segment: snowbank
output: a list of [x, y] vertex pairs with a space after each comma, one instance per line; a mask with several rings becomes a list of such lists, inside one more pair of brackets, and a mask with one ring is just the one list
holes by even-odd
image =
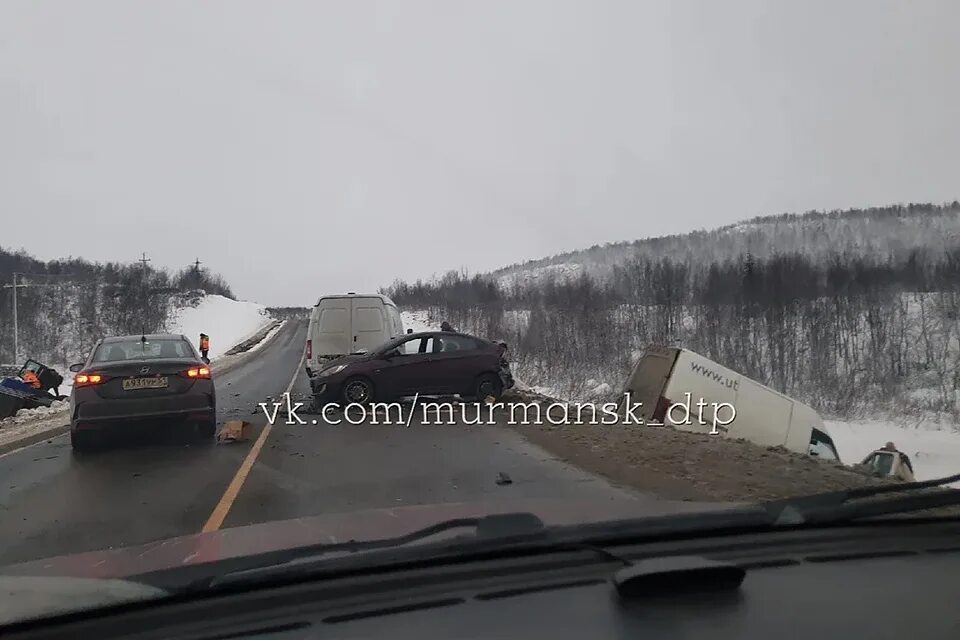
[[276, 326], [265, 334], [262, 339], [245, 352], [243, 353], [249, 353], [254, 352], [262, 348], [264, 344], [268, 343], [273, 336], [277, 334], [284, 325], [284, 322], [282, 322]]
[[200, 332], [206, 333], [210, 338], [210, 347], [209, 358], [213, 360], [224, 354], [230, 348], [254, 335], [272, 320], [264, 305], [243, 301], [235, 301], [219, 295], [206, 295], [194, 306], [184, 307], [174, 310], [167, 324], [169, 332], [184, 335], [198, 345]]
[[21, 409], [15, 414], [0, 421], [0, 428], [7, 428], [13, 425], [18, 425], [53, 416], [67, 412], [69, 408], [69, 400], [60, 401], [55, 399], [49, 407], [40, 407], [29, 409]]
[[[916, 480], [927, 480], [960, 473], [960, 433], [948, 429], [916, 428], [886, 422], [868, 421], [849, 422], [835, 421], [825, 421], [843, 462], [848, 465], [859, 463], [871, 452], [881, 447], [887, 442], [893, 442], [898, 449], [910, 456]], [[960, 482], [950, 486], [960, 487]]]

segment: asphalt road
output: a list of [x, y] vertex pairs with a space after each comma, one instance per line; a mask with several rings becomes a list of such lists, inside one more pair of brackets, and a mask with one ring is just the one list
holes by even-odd
[[[232, 444], [192, 443], [159, 432], [86, 456], [73, 455], [66, 435], [0, 456], [0, 565], [52, 556], [138, 544], [209, 529], [368, 508], [498, 499], [565, 498], [600, 500], [631, 498], [638, 500], [638, 511], [652, 496], [635, 495], [550, 457], [506, 426], [426, 425], [349, 425], [311, 424], [319, 416], [299, 414], [309, 424], [289, 425], [282, 415], [261, 439], [267, 421], [257, 403], [280, 398], [289, 387], [294, 398], [307, 396], [308, 386], [301, 362], [305, 340], [306, 323], [289, 323], [249, 361], [216, 378], [219, 421], [242, 418], [254, 424], [251, 440]], [[497, 483], [499, 473], [508, 475], [512, 483]]]

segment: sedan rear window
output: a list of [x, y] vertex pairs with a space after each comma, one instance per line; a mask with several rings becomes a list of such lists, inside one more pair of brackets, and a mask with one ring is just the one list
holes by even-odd
[[138, 359], [190, 358], [196, 357], [188, 343], [181, 339], [157, 339], [148, 341], [144, 343], [137, 339], [135, 340], [112, 342], [101, 344], [97, 349], [93, 358], [93, 362], [108, 362]]

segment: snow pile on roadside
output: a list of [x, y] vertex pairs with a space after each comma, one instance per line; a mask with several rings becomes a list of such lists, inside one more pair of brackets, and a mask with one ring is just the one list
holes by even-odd
[[279, 324], [270, 330], [254, 345], [244, 353], [250, 353], [258, 350], [274, 336], [284, 326], [284, 322], [280, 322]]
[[[871, 452], [882, 447], [887, 442], [892, 442], [911, 459], [916, 479], [922, 481], [960, 473], [960, 433], [951, 429], [915, 428], [887, 422], [871, 421], [848, 422], [827, 420], [825, 423], [844, 463], [849, 465], [859, 463]], [[960, 482], [949, 486], [960, 488]]]
[[264, 305], [245, 301], [237, 301], [218, 295], [204, 295], [196, 305], [175, 309], [167, 323], [168, 332], [184, 335], [198, 346], [200, 332], [210, 335], [210, 348], [209, 357], [212, 361], [237, 344], [251, 337], [273, 320]]
[[6, 418], [0, 421], [0, 428], [5, 428], [11, 426], [42, 419], [68, 411], [69, 407], [69, 400], [54, 400], [50, 407], [40, 407], [29, 409], [21, 409], [14, 415]]

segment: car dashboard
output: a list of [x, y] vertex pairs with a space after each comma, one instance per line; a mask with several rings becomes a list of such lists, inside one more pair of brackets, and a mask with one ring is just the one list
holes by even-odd
[[896, 522], [834, 528], [753, 533], [603, 547], [629, 563], [662, 556], [702, 557], [742, 567], [746, 574], [739, 587], [711, 591], [708, 585], [689, 584], [679, 591], [624, 597], [610, 580], [620, 567], [615, 559], [588, 549], [376, 571], [144, 607], [8, 629], [3, 638], [188, 638], [194, 640], [336, 638], [732, 638], [960, 638], [960, 617], [955, 613], [960, 594], [960, 524], [954, 521], [917, 523]]

